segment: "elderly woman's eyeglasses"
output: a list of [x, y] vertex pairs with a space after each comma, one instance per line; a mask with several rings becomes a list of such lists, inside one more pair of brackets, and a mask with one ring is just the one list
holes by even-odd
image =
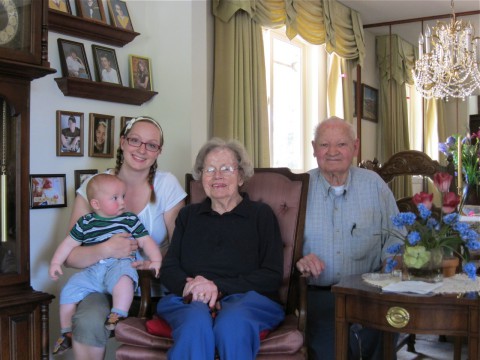
[[161, 146], [157, 144], [153, 143], [148, 143], [140, 141], [138, 138], [131, 137], [127, 137], [126, 139], [129, 145], [135, 147], [139, 148], [140, 147], [143, 145], [145, 145], [145, 149], [148, 151], [152, 152], [156, 152], [160, 150]]
[[223, 165], [218, 169], [212, 166], [207, 167], [201, 170], [205, 174], [205, 176], [213, 176], [218, 170], [222, 176], [229, 176], [239, 169], [232, 166]]

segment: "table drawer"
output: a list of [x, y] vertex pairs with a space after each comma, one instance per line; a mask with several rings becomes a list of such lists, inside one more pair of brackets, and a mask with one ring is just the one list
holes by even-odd
[[[462, 333], [466, 335], [470, 332], [477, 333], [478, 329], [472, 329], [472, 317], [478, 318], [478, 309], [463, 305], [436, 305], [432, 303], [428, 304], [402, 303], [389, 302], [370, 298], [359, 299], [359, 296], [346, 296], [345, 316], [348, 322], [353, 323], [357, 322], [361, 323], [365, 326], [390, 331], [421, 333], [439, 333], [447, 335], [454, 332], [457, 334]], [[394, 325], [390, 324], [387, 318], [389, 318]]]

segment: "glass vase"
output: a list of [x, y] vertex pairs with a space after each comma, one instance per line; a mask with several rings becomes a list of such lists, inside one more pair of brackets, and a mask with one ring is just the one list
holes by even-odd
[[443, 271], [442, 266], [443, 254], [443, 250], [440, 248], [434, 248], [436, 249], [425, 250], [422, 256], [427, 260], [420, 262], [412, 263], [411, 259], [406, 259], [404, 255], [403, 263], [405, 268], [405, 279], [408, 280], [422, 281], [431, 283], [435, 283], [443, 281]]
[[466, 215], [476, 215], [480, 214], [480, 185], [472, 184], [464, 184], [463, 193], [461, 204], [460, 213]]

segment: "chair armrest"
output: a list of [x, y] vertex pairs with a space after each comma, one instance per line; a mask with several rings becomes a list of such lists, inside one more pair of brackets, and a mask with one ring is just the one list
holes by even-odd
[[292, 275], [294, 284], [293, 291], [295, 291], [296, 297], [295, 302], [296, 306], [294, 310], [298, 321], [297, 327], [299, 331], [301, 331], [304, 336], [307, 323], [307, 281], [306, 277], [302, 276], [302, 273], [295, 267]]
[[139, 310], [137, 316], [139, 318], [149, 318], [151, 313], [152, 300], [151, 297], [151, 281], [154, 276], [153, 270], [137, 270], [139, 277], [139, 285], [141, 294]]
[[298, 316], [298, 330], [305, 334], [306, 327], [307, 313], [307, 284], [306, 277], [302, 276], [300, 272], [296, 268], [293, 275], [298, 279], [296, 279], [298, 286], [298, 306], [297, 310]]

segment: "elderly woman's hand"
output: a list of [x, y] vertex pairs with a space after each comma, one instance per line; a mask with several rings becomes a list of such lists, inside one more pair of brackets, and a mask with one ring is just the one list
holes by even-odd
[[187, 282], [184, 288], [183, 293], [184, 297], [192, 293], [192, 301], [200, 301], [206, 304], [208, 304], [210, 308], [214, 308], [219, 295], [218, 289], [214, 282], [205, 278], [202, 276], [197, 276], [194, 278], [187, 278]]
[[309, 254], [297, 261], [296, 266], [298, 270], [303, 274], [301, 275], [306, 277], [310, 276], [317, 277], [322, 273], [325, 268], [325, 263], [321, 260], [314, 254]]

